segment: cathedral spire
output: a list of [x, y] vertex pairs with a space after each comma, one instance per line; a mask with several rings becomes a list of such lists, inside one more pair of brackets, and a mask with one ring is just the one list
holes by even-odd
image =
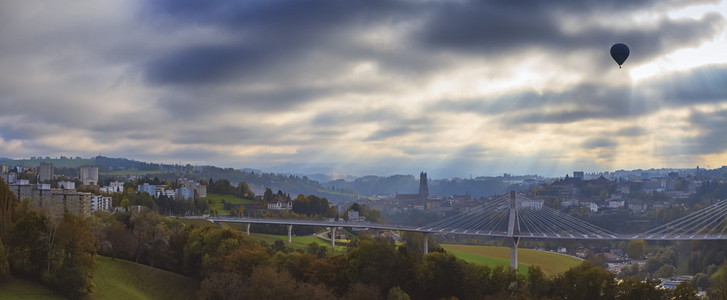
[[428, 183], [427, 177], [427, 173], [423, 172], [420, 173], [420, 177], [419, 196], [420, 200], [425, 201], [429, 198]]

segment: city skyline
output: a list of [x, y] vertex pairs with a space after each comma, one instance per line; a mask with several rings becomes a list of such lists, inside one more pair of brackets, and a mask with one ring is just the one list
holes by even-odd
[[[72, 3], [7, 1], [0, 4], [2, 46], [0, 88], [0, 157], [23, 158], [34, 156], [112, 156], [162, 163], [185, 163], [286, 172], [356, 175], [416, 174], [424, 169], [433, 179], [476, 175], [533, 174], [558, 177], [576, 171], [594, 172], [623, 169], [718, 167], [726, 164], [727, 145], [722, 129], [727, 127], [727, 1], [605, 3], [597, 1], [544, 3], [536, 0], [516, 3], [485, 1], [370, 1], [341, 4], [337, 1], [225, 1], [168, 1], [76, 1]], [[620, 70], [609, 55], [610, 45], [621, 42], [630, 46], [631, 55]]]

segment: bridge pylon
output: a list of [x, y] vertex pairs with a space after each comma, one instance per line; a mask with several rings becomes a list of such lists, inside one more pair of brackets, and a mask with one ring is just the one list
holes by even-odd
[[516, 199], [516, 195], [515, 191], [510, 191], [510, 202], [508, 230], [507, 235], [511, 240], [511, 268], [517, 269], [518, 265], [518, 255], [517, 251], [518, 249], [519, 239], [518, 235], [520, 234], [520, 229], [518, 217], [517, 204]]

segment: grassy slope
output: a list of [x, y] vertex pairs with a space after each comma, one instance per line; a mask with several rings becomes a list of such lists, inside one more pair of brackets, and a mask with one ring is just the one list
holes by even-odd
[[[569, 256], [551, 252], [539, 251], [528, 249], [518, 249], [518, 271], [521, 273], [526, 273], [528, 267], [532, 265], [540, 267], [546, 275], [551, 276], [567, 271], [567, 270], [580, 264], [583, 260]], [[460, 245], [447, 244], [441, 246], [449, 252], [460, 258], [470, 262], [492, 266], [501, 265], [510, 266], [510, 248], [504, 247], [482, 246]]]
[[[307, 249], [309, 243], [316, 243], [321, 246], [330, 248], [330, 242], [326, 241], [314, 236], [293, 236], [290, 244], [287, 243], [289, 237], [280, 235], [260, 234], [253, 233], [252, 235], [253, 239], [264, 240], [272, 244], [277, 240], [281, 240], [286, 242], [286, 247], [297, 249]], [[335, 254], [343, 254], [346, 250], [346, 246], [344, 246], [337, 244], [336, 247]]]
[[188, 225], [192, 225], [200, 227], [213, 226], [217, 226], [216, 224], [210, 221], [203, 219], [189, 219], [179, 218], [178, 220], [183, 223]]
[[7, 281], [0, 284], [0, 299], [36, 300], [34, 299], [43, 300], [62, 300], [69, 299], [41, 284], [12, 277]]
[[113, 260], [107, 257], [96, 256], [98, 264], [94, 277], [98, 299], [195, 299], [195, 292], [198, 286], [197, 280], [174, 273], [122, 260]]
[[[198, 286], [197, 280], [174, 273], [142, 265], [127, 261], [100, 256], [96, 256], [97, 263], [97, 269], [94, 274], [93, 279], [96, 285], [96, 299], [195, 299], [195, 292]], [[41, 284], [11, 277], [7, 282], [0, 284], [0, 299], [18, 299], [22, 300], [47, 299], [68, 299]]]
[[241, 198], [236, 196], [228, 195], [213, 194], [209, 193], [206, 198], [212, 202], [210, 209], [215, 210], [221, 216], [229, 214], [229, 211], [224, 209], [223, 206], [222, 200], [225, 200], [225, 202], [233, 204], [247, 204], [254, 203], [253, 201]]

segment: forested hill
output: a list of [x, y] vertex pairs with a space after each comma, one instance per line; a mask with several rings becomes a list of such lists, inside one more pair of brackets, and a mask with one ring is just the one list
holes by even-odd
[[[387, 177], [371, 176], [360, 177], [353, 181], [335, 180], [323, 184], [331, 189], [360, 193], [364, 195], [384, 195], [405, 194], [414, 194], [419, 192], [419, 179], [411, 175], [395, 175]], [[467, 194], [475, 198], [485, 197], [502, 193], [506, 191], [519, 189], [497, 178], [477, 178], [473, 179], [451, 179], [429, 180], [428, 184], [429, 196], [446, 196]]]
[[99, 156], [88, 159], [68, 157], [63, 156], [59, 158], [41, 157], [33, 157], [29, 159], [3, 160], [2, 163], [11, 166], [18, 166], [27, 168], [36, 167], [42, 163], [52, 163], [56, 170], [56, 174], [74, 177], [78, 175], [74, 170], [81, 166], [88, 165], [99, 166], [99, 180], [101, 184], [114, 180], [123, 180], [127, 175], [146, 176], [150, 178], [157, 178], [163, 181], [172, 181], [182, 178], [198, 181], [226, 179], [234, 184], [245, 182], [252, 187], [256, 194], [262, 194], [267, 187], [276, 192], [279, 190], [294, 197], [300, 194], [307, 195], [314, 195], [325, 198], [332, 202], [353, 201], [360, 197], [359, 195], [330, 190], [319, 183], [304, 176], [288, 175], [239, 170], [212, 166], [198, 166], [174, 164], [165, 164], [151, 163], [122, 158], [114, 158]]
[[[113, 180], [118, 180], [125, 175], [142, 175], [163, 180], [174, 180], [185, 178], [193, 180], [226, 179], [232, 183], [246, 182], [252, 187], [256, 194], [260, 194], [267, 188], [295, 196], [300, 194], [324, 197], [333, 202], [352, 201], [364, 196], [404, 194], [419, 193], [419, 178], [412, 175], [372, 176], [364, 176], [351, 181], [337, 180], [321, 183], [305, 176], [268, 173], [243, 169], [223, 168], [212, 166], [198, 166], [175, 164], [164, 164], [144, 162], [123, 158], [114, 158], [99, 156], [88, 159], [61, 156], [60, 158], [40, 157], [18, 160], [3, 160], [3, 163], [11, 166], [36, 167], [42, 162], [51, 163], [56, 167], [56, 173], [73, 177], [78, 175], [72, 169], [85, 165], [94, 165], [99, 167], [101, 183]], [[498, 194], [508, 190], [515, 189], [497, 178], [477, 178], [473, 179], [429, 180], [429, 196], [470, 195], [475, 198]]]
[[318, 182], [310, 179], [305, 176], [290, 175], [241, 171], [230, 168], [225, 169], [211, 166], [205, 166], [194, 172], [194, 174], [204, 180], [213, 179], [211, 180], [226, 179], [233, 183], [241, 182], [245, 182], [252, 187], [256, 194], [262, 194], [265, 188], [270, 188], [274, 191], [280, 190], [294, 197], [299, 194], [308, 195], [315, 195], [319, 197], [326, 198], [332, 202], [354, 201], [361, 196], [355, 193], [329, 189]]

